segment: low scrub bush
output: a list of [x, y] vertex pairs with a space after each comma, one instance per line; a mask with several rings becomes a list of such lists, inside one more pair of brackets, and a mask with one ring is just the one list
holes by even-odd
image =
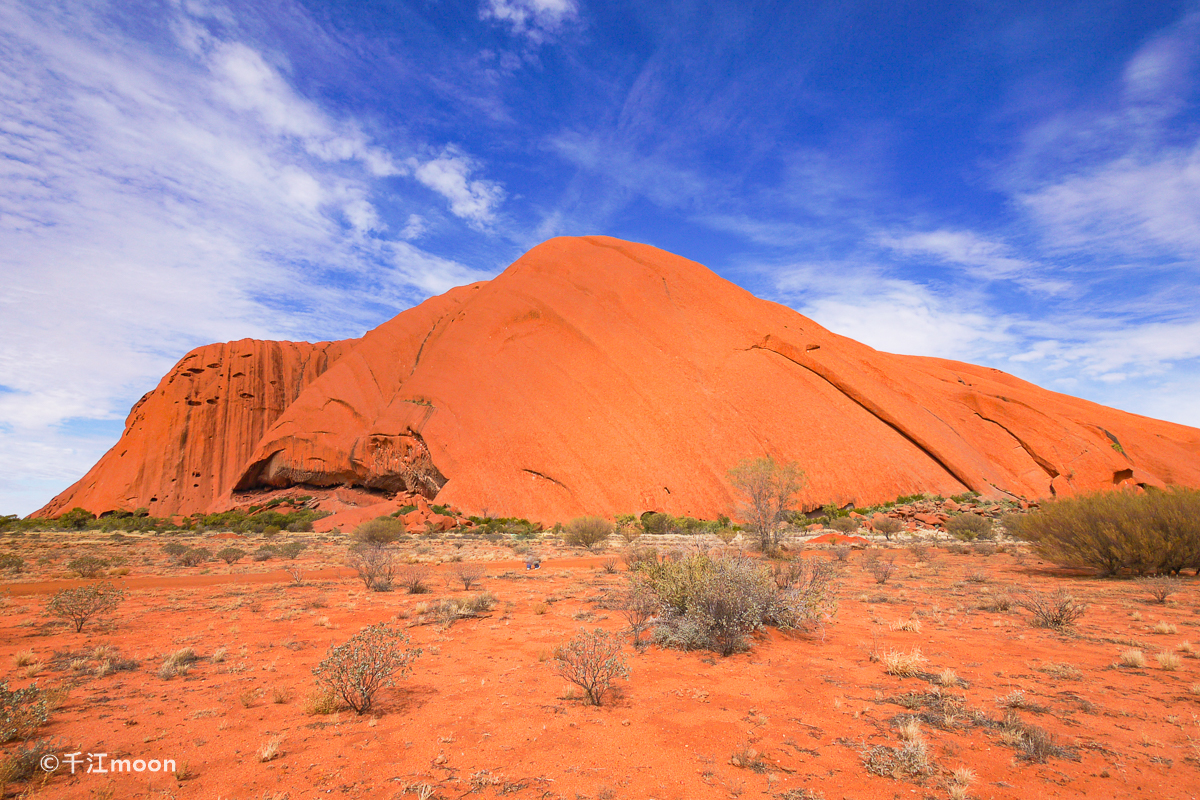
[[566, 525], [564, 538], [566, 543], [572, 546], [583, 547], [590, 551], [599, 547], [603, 547], [615, 530], [615, 524], [598, 517], [581, 517], [572, 520]]
[[575, 637], [558, 647], [555, 653], [555, 673], [583, 689], [590, 704], [600, 706], [613, 681], [618, 678], [628, 678], [629, 672], [626, 659], [621, 653], [621, 640], [616, 636], [600, 629], [589, 632], [581, 629]]
[[1032, 612], [1032, 625], [1060, 630], [1070, 627], [1086, 612], [1088, 605], [1075, 598], [1064, 589], [1060, 588], [1048, 594], [1031, 589], [1024, 590], [1013, 599], [1012, 604]]
[[47, 722], [51, 709], [51, 700], [47, 693], [35, 684], [10, 691], [6, 682], [0, 682], [0, 744], [19, 739], [25, 741], [39, 728]]
[[993, 523], [991, 519], [977, 514], [968, 512], [959, 514], [949, 517], [945, 523], [946, 531], [960, 540], [969, 541], [990, 538], [993, 534]]
[[1059, 565], [1090, 567], [1107, 576], [1128, 572], [1136, 575], [1175, 574], [1188, 568], [1200, 571], [1200, 490], [1173, 488], [1169, 490], [1148, 490], [1141, 494], [1114, 491], [1057, 500], [1044, 504], [1035, 512], [1005, 519], [1011, 534], [1032, 543], [1039, 555]]
[[192, 567], [211, 560], [212, 556], [211, 552], [207, 548], [200, 547], [196, 548], [190, 548], [178, 557], [178, 562], [185, 566]]
[[246, 552], [239, 548], [230, 546], [221, 549], [216, 554], [216, 558], [224, 561], [231, 566], [245, 556]]
[[357, 714], [364, 714], [373, 707], [378, 691], [408, 674], [412, 662], [423, 653], [420, 648], [406, 648], [410, 641], [404, 632], [391, 628], [385, 623], [379, 623], [362, 629], [344, 644], [331, 647], [326, 656], [314, 670], [317, 682], [343, 701]]
[[685, 649], [706, 648], [727, 655], [747, 647], [751, 635], [765, 625], [794, 629], [805, 628], [818, 624], [836, 611], [834, 572], [831, 562], [823, 558], [801, 559], [790, 570], [786, 589], [779, 586], [768, 568], [751, 558], [714, 558], [704, 555], [693, 555], [676, 561], [642, 562], [636, 570], [660, 602], [661, 616], [653, 638], [661, 645]]
[[67, 620], [75, 626], [76, 632], [81, 632], [86, 623], [94, 617], [115, 609], [123, 599], [124, 592], [107, 582], [99, 585], [91, 585], [61, 590], [55, 593], [48, 602], [46, 610], [47, 615]]
[[366, 589], [373, 591], [392, 591], [395, 573], [395, 553], [389, 545], [358, 542], [350, 547], [347, 556], [347, 565], [354, 569]]
[[860, 520], [855, 517], [845, 516], [847, 517], [838, 517], [832, 520], [829, 527], [838, 532], [849, 535], [858, 531], [861, 526]]
[[89, 554], [86, 554], [73, 559], [67, 564], [67, 568], [82, 578], [94, 578], [100, 576], [109, 565], [109, 560]]

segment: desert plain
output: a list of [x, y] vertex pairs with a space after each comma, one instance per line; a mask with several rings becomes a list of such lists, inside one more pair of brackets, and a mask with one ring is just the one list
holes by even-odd
[[[787, 800], [884, 798], [1195, 797], [1200, 786], [1200, 596], [1195, 578], [1182, 578], [1161, 603], [1142, 584], [1054, 567], [1013, 541], [960, 543], [927, 529], [888, 540], [869, 535], [853, 543], [808, 531], [790, 541], [785, 559], [827, 559], [836, 571], [837, 612], [805, 631], [762, 630], [747, 651], [731, 655], [634, 646], [619, 599], [628, 585], [628, 549], [741, 552], [711, 535], [642, 538], [592, 552], [567, 546], [549, 534], [532, 542], [451, 532], [415, 537], [398, 545], [400, 557], [428, 591], [369, 591], [345, 564], [348, 536], [336, 533], [283, 534], [308, 545], [296, 558], [183, 566], [163, 551], [164, 535], [55, 532], [8, 535], [1, 546], [25, 560], [25, 569], [0, 583], [0, 674], [13, 686], [61, 687], [59, 703], [34, 739], [60, 766], [8, 785], [5, 796], [48, 798], [315, 798], [319, 797], [643, 799], [767, 797]], [[366, 626], [383, 621], [404, 632], [421, 651], [408, 672], [362, 716], [320, 697], [312, 672], [330, 650]], [[582, 628], [619, 634], [629, 671], [595, 707], [555, 671], [555, 651]], [[85, 550], [119, 566], [103, 578], [124, 590], [121, 605], [81, 629], [45, 613], [52, 592], [89, 581], [67, 577], [66, 563]], [[1024, 589], [1067, 590], [1088, 607], [1075, 624], [1060, 630], [1034, 626], [1029, 612], [1011, 602]], [[266, 537], [208, 532], [183, 534], [189, 547], [256, 549]], [[98, 772], [108, 762], [140, 759], [174, 768]], [[445, 614], [446, 602], [483, 594], [478, 614]], [[541, 558], [539, 569], [526, 569], [532, 552]]]

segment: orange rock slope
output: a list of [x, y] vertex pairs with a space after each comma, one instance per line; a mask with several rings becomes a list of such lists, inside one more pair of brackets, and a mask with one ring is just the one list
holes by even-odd
[[554, 238], [530, 251], [494, 280], [460, 287], [402, 313], [358, 340], [319, 344], [249, 341], [203, 347], [188, 355], [131, 413], [122, 440], [84, 477], [38, 513], [50, 516], [77, 505], [96, 512], [145, 506], [156, 516], [228, 508], [244, 493], [294, 485], [363, 487], [381, 498], [408, 490], [463, 509], [552, 521], [587, 513], [608, 514], [654, 510], [712, 518], [736, 505], [726, 472], [741, 459], [766, 454], [800, 463], [805, 471], [804, 505], [873, 503], [919, 492], [1036, 498], [1131, 484], [1200, 486], [1200, 430], [1142, 417], [1045, 390], [993, 369], [944, 360], [886, 354], [830, 332], [786, 307], [757, 298], [696, 263], [651, 247], [603, 237]]

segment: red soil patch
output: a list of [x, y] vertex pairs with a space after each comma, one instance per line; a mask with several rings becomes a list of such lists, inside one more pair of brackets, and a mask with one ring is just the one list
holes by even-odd
[[[36, 794], [43, 798], [111, 797], [413, 797], [427, 783], [437, 798], [633, 798], [782, 797], [802, 787], [841, 797], [945, 797], [951, 770], [965, 765], [978, 775], [972, 798], [1082, 797], [1184, 798], [1194, 796], [1199, 771], [1200, 659], [1179, 649], [1184, 638], [1200, 643], [1200, 591], [1192, 578], [1169, 605], [1155, 605], [1134, 583], [1057, 575], [1007, 554], [933, 552], [928, 563], [892, 550], [900, 569], [882, 586], [859, 566], [873, 550], [853, 554], [843, 568], [839, 614], [821, 632], [805, 635], [763, 634], [750, 652], [724, 658], [703, 652], [626, 649], [632, 673], [607, 706], [593, 709], [572, 698], [551, 668], [552, 649], [582, 626], [620, 631], [625, 623], [609, 600], [625, 579], [600, 568], [607, 555], [567, 557], [541, 542], [542, 569], [528, 572], [509, 550], [477, 542], [404, 544], [411, 557], [444, 559], [430, 580], [433, 594], [367, 593], [356, 579], [332, 576], [345, 544], [314, 542], [298, 561], [309, 574], [302, 586], [281, 582], [277, 564], [242, 563], [207, 576], [169, 566], [152, 539], [100, 549], [135, 566], [124, 580], [128, 599], [108, 621], [77, 633], [44, 616], [44, 589], [71, 552], [66, 535], [17, 545], [34, 569], [39, 588], [10, 583], [0, 627], [0, 662], [10, 686], [72, 684], [69, 697], [37, 734], [67, 751], [186, 763], [191, 775], [54, 774]], [[328, 649], [371, 622], [410, 626], [421, 603], [465, 595], [445, 557], [496, 558], [488, 563], [482, 586], [499, 601], [491, 615], [441, 628], [429, 624], [404, 628], [425, 653], [371, 716], [306, 714], [313, 669]], [[896, 720], [925, 711], [937, 692], [956, 698], [964, 711], [945, 729], [922, 724], [935, 772], [918, 781], [869, 774], [861, 754], [872, 746], [900, 746]], [[1031, 627], [1025, 612], [982, 610], [1014, 585], [1049, 589], [1064, 585], [1093, 605], [1074, 631], [1064, 634]], [[1072, 755], [1040, 764], [1023, 761], [994, 728], [974, 722], [1000, 719], [1012, 704], [1023, 721], [1049, 731]], [[889, 676], [877, 656], [917, 648], [927, 657], [926, 678]], [[104, 644], [139, 662], [133, 670], [97, 676], [94, 649]], [[156, 673], [167, 654], [189, 646], [201, 657], [186, 674], [165, 680]], [[1140, 670], [1115, 666], [1124, 649], [1141, 647], [1149, 664]], [[273, 737], [282, 737], [279, 756], [263, 764], [256, 752]], [[1179, 669], [1164, 671], [1153, 658], [1161, 650], [1180, 654]], [[938, 687], [930, 678], [950, 668], [966, 685]], [[38, 667], [16, 666], [21, 651], [30, 651]], [[221, 583], [180, 586], [182, 576]], [[1174, 633], [1154, 633], [1158, 621], [1175, 626]], [[742, 753], [751, 769], [731, 764], [733, 754]], [[829, 558], [821, 549], [802, 557]]]
[[808, 542], [812, 544], [860, 544], [864, 545], [869, 544], [869, 540], [859, 536], [849, 536], [832, 532], [815, 537]]

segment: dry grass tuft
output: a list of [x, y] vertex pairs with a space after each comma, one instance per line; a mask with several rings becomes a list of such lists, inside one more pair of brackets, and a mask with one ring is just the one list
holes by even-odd
[[1173, 635], [1177, 633], [1177, 629], [1175, 625], [1164, 621], [1159, 621], [1152, 629], [1154, 633], [1168, 635]]
[[1156, 654], [1156, 659], [1162, 669], [1166, 671], [1175, 671], [1182, 665], [1182, 658], [1177, 654], [1167, 651], [1163, 651]]
[[882, 661], [887, 673], [901, 677], [913, 677], [921, 674], [923, 666], [927, 663], [927, 659], [923, 656], [919, 648], [915, 647], [907, 653], [895, 650], [890, 650], [882, 655]]
[[272, 737], [262, 744], [257, 751], [257, 757], [260, 762], [265, 763], [274, 760], [280, 753], [280, 749], [283, 739], [282, 735], [277, 735]]
[[1135, 668], [1143, 668], [1146, 663], [1144, 655], [1142, 651], [1138, 649], [1132, 649], [1121, 652], [1120, 656], [1120, 665]]

